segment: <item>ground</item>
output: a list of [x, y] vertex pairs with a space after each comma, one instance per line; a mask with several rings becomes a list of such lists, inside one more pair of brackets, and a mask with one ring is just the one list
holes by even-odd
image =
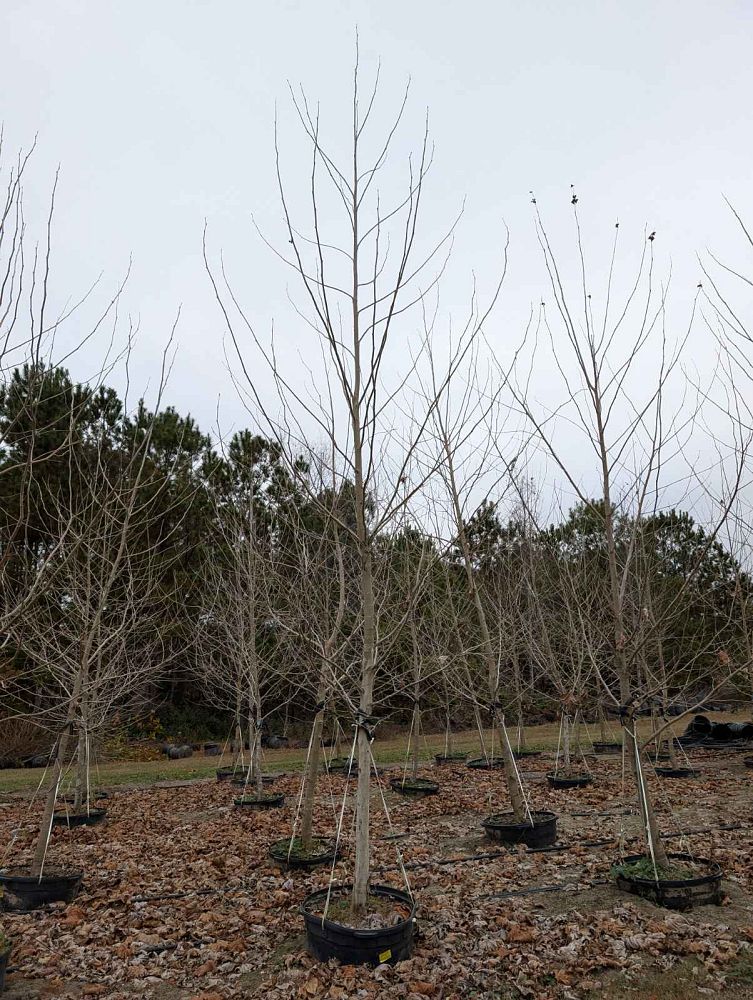
[[[205, 757], [198, 753], [188, 759], [168, 760], [152, 748], [152, 755], [159, 759], [141, 759], [141, 748], [119, 748], [119, 758], [97, 765], [96, 781], [107, 787], [129, 785], [139, 786], [167, 780], [188, 780], [212, 776], [217, 767], [231, 762], [229, 757]], [[0, 769], [0, 794], [16, 790], [33, 789], [39, 784], [43, 772], [38, 769]], [[404, 763], [406, 759], [406, 736], [399, 734], [385, 739], [380, 737], [373, 746], [378, 763]], [[272, 770], [301, 771], [306, 758], [306, 749], [264, 751]], [[532, 748], [555, 749], [558, 743], [559, 726], [555, 723], [526, 727], [527, 744]], [[445, 738], [441, 733], [421, 736], [420, 753], [422, 760], [431, 761], [434, 754], [445, 752]], [[453, 749], [468, 752], [472, 757], [480, 754], [479, 734], [475, 731], [466, 731], [454, 735]], [[751, 715], [749, 711], [737, 713], [706, 713], [710, 719], [722, 721], [748, 721]], [[646, 737], [651, 729], [649, 719], [641, 719], [638, 723], [638, 733]], [[674, 722], [674, 729], [678, 735], [685, 731], [689, 719], [683, 718]], [[600, 740], [598, 727], [584, 730], [584, 739]], [[488, 750], [494, 749], [494, 736], [487, 729], [482, 734]], [[610, 727], [606, 739], [619, 739], [619, 728]], [[345, 754], [349, 748], [342, 744], [340, 753]], [[515, 744], [516, 732], [511, 730], [511, 739]], [[134, 759], [122, 759], [124, 751]]]
[[[86, 872], [82, 892], [71, 905], [1, 918], [14, 943], [8, 1000], [94, 996], [123, 1000], [214, 1000], [250, 997], [347, 999], [351, 997], [478, 998], [689, 1000], [724, 992], [725, 998], [753, 997], [753, 872], [750, 849], [753, 826], [752, 771], [744, 769], [740, 753], [693, 753], [702, 775], [690, 783], [649, 778], [656, 789], [662, 830], [679, 835], [669, 842], [702, 857], [714, 857], [725, 869], [726, 903], [677, 915], [618, 892], [609, 881], [609, 864], [618, 857], [620, 837], [629, 853], [638, 825], [633, 805], [623, 792], [620, 757], [594, 761], [595, 785], [580, 791], [553, 791], [542, 778], [553, 762], [550, 753], [524, 763], [533, 805], [558, 812], [560, 850], [549, 852], [508, 851], [485, 840], [480, 820], [507, 805], [501, 774], [458, 767], [423, 769], [442, 783], [440, 795], [415, 802], [385, 790], [389, 823], [376, 789], [373, 802], [374, 881], [402, 885], [401, 861], [419, 904], [420, 936], [413, 959], [393, 967], [370, 969], [318, 964], [305, 954], [299, 905], [307, 893], [328, 883], [328, 870], [306, 874], [281, 872], [267, 856], [268, 844], [290, 832], [300, 792], [300, 775], [291, 770], [291, 753], [268, 752], [267, 769], [289, 771], [275, 782], [287, 796], [284, 808], [256, 814], [232, 809], [233, 788], [206, 780], [114, 792], [104, 827], [54, 832], [49, 854], [52, 862], [75, 864]], [[6, 844], [1, 864], [27, 857], [42, 804], [21, 791], [0, 796], [0, 843]], [[323, 777], [316, 806], [318, 831], [332, 833], [346, 787], [343, 776]], [[352, 871], [347, 850], [334, 875], [345, 881]], [[349, 840], [353, 814], [347, 797], [343, 830]]]

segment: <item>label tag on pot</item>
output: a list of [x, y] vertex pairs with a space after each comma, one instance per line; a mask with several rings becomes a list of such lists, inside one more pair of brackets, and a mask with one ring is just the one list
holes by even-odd
[[388, 961], [392, 957], [392, 953], [390, 949], [388, 949], [378, 955], [378, 960], [379, 958], [380, 963], [384, 963]]

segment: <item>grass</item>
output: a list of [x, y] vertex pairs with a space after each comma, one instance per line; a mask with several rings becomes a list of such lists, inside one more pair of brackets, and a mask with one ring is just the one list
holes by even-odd
[[[230, 755], [220, 757], [196, 757], [173, 761], [163, 759], [143, 762], [128, 760], [103, 762], [92, 774], [96, 786], [108, 788], [128, 785], [147, 786], [166, 781], [184, 781], [214, 778], [216, 768], [233, 763]], [[9, 769], [0, 771], [0, 793], [33, 791], [42, 781], [43, 769]], [[306, 758], [306, 749], [263, 750], [264, 768], [268, 771], [301, 771]], [[378, 765], [406, 764], [406, 736], [401, 734], [374, 742], [373, 752]], [[525, 727], [527, 749], [556, 750], [558, 743], [559, 723]], [[475, 729], [453, 735], [453, 752], [465, 752], [472, 756], [480, 756], [479, 734]], [[422, 763], [432, 762], [435, 754], [444, 753], [445, 739], [443, 732], [422, 737], [420, 752]], [[485, 730], [484, 739], [487, 754], [499, 749], [498, 737], [492, 738], [490, 730]], [[710, 717], [724, 721], [745, 720], [746, 712], [731, 715], [723, 713], [709, 713]], [[650, 732], [650, 719], [641, 719], [638, 723], [639, 734], [646, 737]], [[679, 734], [685, 731], [687, 723], [685, 719], [675, 723], [675, 731]], [[610, 739], [617, 738], [619, 728], [615, 725], [608, 735]], [[599, 739], [598, 728], [590, 729], [591, 739]], [[510, 729], [510, 737], [515, 746], [516, 731]], [[350, 751], [343, 743], [341, 751]]]
[[728, 980], [737, 984], [744, 984], [748, 986], [753, 986], [753, 954], [748, 951], [729, 965], [726, 975]]
[[697, 878], [701, 873], [700, 868], [684, 863], [677, 863], [666, 866], [659, 866], [655, 869], [651, 858], [645, 857], [633, 862], [614, 865], [611, 870], [613, 876], [622, 875], [629, 877], [655, 881], [657, 877], [661, 880], [673, 880]]
[[292, 837], [292, 844], [290, 838], [286, 838], [277, 842], [271, 846], [270, 851], [275, 859], [288, 858], [295, 860], [309, 860], [330, 853], [334, 848], [334, 844], [331, 838], [319, 837], [314, 837], [308, 850], [304, 847], [303, 840], [299, 837]]

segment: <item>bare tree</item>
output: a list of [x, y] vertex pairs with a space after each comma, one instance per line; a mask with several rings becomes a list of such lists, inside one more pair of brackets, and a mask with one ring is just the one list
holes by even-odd
[[74, 809], [80, 809], [88, 797], [90, 745], [116, 711], [123, 711], [161, 664], [158, 621], [166, 600], [160, 588], [169, 551], [165, 551], [165, 540], [152, 537], [150, 529], [154, 508], [167, 479], [163, 476], [155, 485], [148, 456], [154, 419], [153, 413], [146, 424], [134, 425], [129, 449], [112, 454], [104, 422], [99, 433], [69, 451], [67, 482], [42, 496], [57, 525], [54, 574], [28, 607], [22, 621], [14, 620], [11, 627], [15, 646], [50, 678], [48, 725], [57, 735], [53, 769], [31, 871], [41, 877], [48, 844], [56, 798], [73, 739], [78, 740]]
[[[406, 109], [407, 89], [396, 115], [381, 137], [371, 138], [379, 79], [363, 101], [355, 62], [348, 155], [341, 164], [323, 142], [319, 114], [303, 93], [290, 95], [310, 151], [310, 222], [306, 231], [295, 219], [276, 141], [279, 188], [287, 243], [285, 251], [274, 251], [298, 277], [305, 302], [298, 313], [320, 343], [323, 371], [312, 376], [313, 393], [299, 391], [291, 374], [283, 370], [274, 345], [264, 345], [226, 281], [221, 284], [206, 263], [241, 367], [243, 389], [264, 425], [284, 449], [290, 468], [295, 469], [296, 449], [316, 435], [335, 458], [337, 479], [353, 483], [353, 524], [337, 516], [338, 527], [356, 548], [359, 581], [360, 673], [354, 717], [358, 755], [355, 874], [352, 907], [356, 920], [364, 913], [368, 902], [370, 781], [375, 684], [380, 664], [375, 568], [377, 539], [398, 518], [422, 487], [426, 474], [416, 477], [414, 460], [436, 400], [445, 391], [453, 371], [452, 362], [428, 403], [417, 396], [415, 378], [426, 345], [402, 334], [410, 308], [418, 306], [440, 279], [453, 228], [422, 253], [419, 248], [419, 217], [432, 151], [425, 126], [416, 159], [409, 159], [406, 189], [387, 206], [378, 188]], [[274, 377], [280, 413], [276, 415], [261, 395], [239, 334], [242, 326]]]
[[[563, 385], [563, 399], [554, 406], [534, 402], [530, 371], [520, 354], [515, 378], [508, 381], [515, 404], [525, 416], [551, 462], [584, 507], [600, 524], [609, 590], [610, 654], [618, 690], [605, 689], [620, 717], [627, 754], [635, 774], [649, 849], [657, 866], [667, 865], [666, 853], [658, 832], [650, 791], [643, 776], [636, 730], [636, 712], [655, 692], [650, 678], [640, 676], [638, 667], [647, 629], [637, 628], [630, 601], [638, 588], [640, 539], [644, 517], [660, 508], [670, 476], [687, 484], [694, 481], [698, 472], [686, 458], [686, 445], [698, 418], [699, 405], [682, 398], [672, 408], [668, 402], [669, 388], [678, 372], [688, 331], [670, 346], [664, 329], [667, 289], [656, 285], [653, 232], [647, 237], [634, 275], [620, 294], [617, 269], [618, 223], [601, 299], [593, 295], [578, 218], [577, 197], [573, 192], [572, 201], [576, 229], [577, 291], [573, 297], [534, 200], [536, 226], [559, 327], [555, 329], [544, 304], [528, 330], [529, 340], [548, 342], [550, 363]], [[598, 490], [596, 501], [590, 494], [571, 452], [565, 450], [559, 436], [559, 427], [577, 428], [593, 460]], [[739, 486], [740, 456], [728, 447], [725, 459], [733, 464], [733, 481]], [[710, 546], [726, 516], [728, 506], [707, 533]], [[705, 553], [699, 550], [696, 567]]]

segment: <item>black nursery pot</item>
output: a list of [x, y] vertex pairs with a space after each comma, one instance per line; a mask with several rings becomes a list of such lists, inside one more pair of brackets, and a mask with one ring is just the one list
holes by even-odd
[[439, 792], [439, 784], [426, 779], [406, 777], [404, 781], [402, 778], [394, 778], [390, 780], [390, 785], [393, 791], [410, 797], [419, 798], [434, 795]]
[[617, 755], [622, 753], [622, 744], [618, 742], [604, 742], [596, 741], [592, 743], [594, 753], [599, 754]]
[[443, 755], [439, 754], [434, 756], [435, 763], [440, 766], [443, 765], [448, 765], [464, 763], [467, 759], [467, 753], [458, 752], [453, 754]]
[[86, 812], [62, 812], [54, 813], [52, 821], [53, 826], [67, 826], [71, 828], [85, 826], [94, 826], [103, 822], [107, 814], [107, 809], [94, 808]]
[[[308, 951], [318, 960], [327, 961], [333, 957], [345, 965], [370, 965], [391, 964], [410, 958], [414, 945], [416, 904], [408, 893], [391, 887], [375, 885], [369, 888], [370, 895], [394, 901], [409, 908], [409, 916], [390, 927], [375, 929], [352, 928], [322, 916], [327, 898], [327, 889], [317, 891], [304, 899], [301, 909], [305, 924]], [[351, 891], [352, 885], [332, 886], [332, 897], [337, 898]]]
[[557, 830], [557, 814], [545, 811], [532, 813], [533, 823], [526, 822], [520, 823], [515, 819], [512, 813], [491, 814], [482, 824], [487, 836], [492, 840], [511, 845], [524, 844], [530, 848], [551, 846], [556, 842]]
[[581, 788], [590, 785], [593, 780], [593, 776], [589, 773], [567, 776], [551, 772], [546, 775], [549, 786], [555, 789], [568, 789]]
[[[231, 778], [233, 785], [253, 787], [255, 783], [254, 781], [249, 781], [244, 772], [240, 775]], [[274, 783], [275, 779], [274, 775], [262, 775], [262, 785], [270, 785]]]
[[320, 865], [331, 864], [337, 856], [336, 844], [334, 840], [324, 837], [316, 837], [312, 838], [314, 849], [311, 854], [303, 857], [290, 850], [290, 838], [286, 838], [271, 844], [269, 851], [270, 857], [279, 864], [290, 869], [310, 870]]
[[500, 757], [496, 757], [486, 758], [482, 757], [472, 759], [466, 762], [466, 766], [473, 769], [488, 770], [504, 768], [504, 758]]
[[748, 756], [743, 759], [743, 762], [745, 766], [749, 768], [753, 768], [753, 756]]
[[528, 758], [538, 757], [541, 755], [541, 751], [532, 750], [524, 749], [519, 750], [513, 750], [513, 757], [517, 760], [522, 760]]
[[[721, 886], [722, 872], [718, 863], [684, 854], [668, 854], [669, 861], [690, 862], [707, 866], [708, 873], [694, 878], [682, 879], [664, 879], [654, 880], [616, 873], [616, 884], [621, 890], [641, 897], [669, 909], [686, 911], [700, 905], [720, 904], [723, 896]], [[636, 855], [625, 858], [623, 863], [629, 864], [643, 859], [644, 855]]]
[[229, 781], [236, 772], [236, 769], [231, 766], [224, 766], [226, 767], [217, 768], [216, 773], [217, 781], [222, 782]]
[[12, 870], [0, 872], [0, 908], [8, 911], [25, 912], [35, 909], [45, 904], [55, 902], [70, 902], [77, 895], [84, 873], [73, 871], [65, 871], [43, 874], [41, 878]]
[[[91, 793], [90, 801], [98, 801], [110, 799], [110, 794], [103, 790], [96, 790]], [[75, 801], [75, 796], [71, 794], [66, 794], [61, 797], [61, 800], [67, 804], [73, 804]], [[86, 801], [85, 797], [83, 801]]]
[[285, 797], [283, 794], [258, 797], [256, 796], [247, 796], [234, 799], [235, 808], [254, 809], [259, 810], [263, 809], [278, 808], [283, 805]]
[[356, 776], [358, 772], [358, 765], [357, 760], [353, 759], [352, 762], [349, 758], [343, 757], [333, 758], [329, 761], [325, 763], [325, 767], [329, 772], [336, 773], [349, 773]]
[[698, 776], [698, 772], [692, 768], [678, 767], [655, 767], [654, 769], [656, 774], [665, 778], [694, 778]]

